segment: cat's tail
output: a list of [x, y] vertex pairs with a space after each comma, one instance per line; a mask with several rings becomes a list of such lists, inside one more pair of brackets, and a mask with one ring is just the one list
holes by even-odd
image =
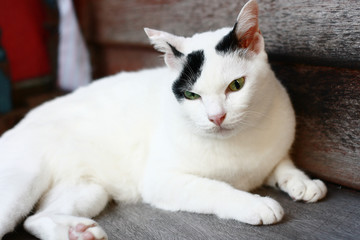
[[32, 146], [33, 139], [25, 134], [16, 134], [16, 131], [11, 130], [5, 134], [0, 138], [0, 240], [7, 233], [13, 231], [16, 226], [22, 219], [28, 215], [38, 200], [48, 187], [50, 183], [49, 177], [42, 167], [42, 160], [39, 154]]

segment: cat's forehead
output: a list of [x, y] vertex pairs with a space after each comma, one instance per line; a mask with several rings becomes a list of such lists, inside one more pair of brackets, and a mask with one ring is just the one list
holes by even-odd
[[216, 47], [226, 36], [231, 30], [231, 28], [223, 28], [215, 31], [207, 31], [209, 32], [198, 33], [189, 38], [186, 38], [186, 41], [184, 45], [184, 52], [187, 54], [197, 50], [202, 50], [205, 52], [213, 52], [216, 48]]

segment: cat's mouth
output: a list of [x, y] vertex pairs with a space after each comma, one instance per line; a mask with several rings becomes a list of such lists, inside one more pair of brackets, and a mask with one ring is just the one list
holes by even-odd
[[197, 132], [201, 135], [203, 135], [208, 137], [223, 138], [227, 138], [233, 136], [237, 131], [235, 130], [237, 129], [232, 126], [230, 126], [228, 125], [224, 124], [220, 126], [215, 125], [211, 126], [204, 126], [197, 129], [201, 131], [199, 131]]
[[224, 126], [215, 126], [211, 128], [210, 128], [208, 132], [215, 135], [226, 136], [227, 136], [232, 133], [234, 129]]

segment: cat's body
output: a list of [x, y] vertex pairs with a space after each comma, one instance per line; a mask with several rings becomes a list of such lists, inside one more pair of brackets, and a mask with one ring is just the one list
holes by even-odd
[[[295, 117], [288, 95], [270, 68], [257, 25], [257, 4], [251, 0], [239, 15], [238, 22], [241, 26], [196, 35], [186, 39], [155, 30], [145, 29], [148, 35], [157, 48], [164, 52], [168, 67], [131, 73], [121, 73], [96, 82], [71, 94], [45, 104], [32, 111], [13, 129], [4, 134], [0, 140], [0, 190], [7, 193], [6, 197], [0, 199], [0, 237], [12, 230], [20, 219], [28, 213], [39, 199], [38, 213], [25, 220], [25, 229], [42, 239], [103, 239], [107, 236], [97, 224], [88, 218], [96, 216], [105, 206], [110, 198], [120, 201], [132, 202], [140, 199], [157, 207], [170, 210], [181, 210], [215, 214], [221, 217], [234, 219], [252, 224], [270, 224], [280, 221], [283, 215], [282, 207], [274, 200], [253, 195], [247, 192], [265, 183], [272, 186], [277, 185], [295, 199], [313, 202], [325, 196], [326, 188], [320, 180], [312, 180], [294, 167], [288, 155], [295, 134]], [[240, 44], [241, 35], [245, 33], [247, 39]], [[239, 42], [234, 47], [233, 37], [238, 37]]]

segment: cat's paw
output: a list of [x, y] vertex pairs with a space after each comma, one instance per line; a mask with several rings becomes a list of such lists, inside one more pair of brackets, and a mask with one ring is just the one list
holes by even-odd
[[27, 218], [24, 224], [25, 229], [40, 239], [59, 240], [69, 239], [70, 240], [107, 240], [108, 238], [105, 232], [94, 220], [87, 218], [72, 216], [65, 215], [41, 214], [37, 214], [28, 218]]
[[255, 225], [267, 225], [276, 223], [280, 221], [283, 217], [284, 213], [283, 209], [280, 204], [276, 201], [268, 197], [262, 197], [254, 194], [251, 198], [241, 204], [235, 204], [231, 206], [228, 206], [227, 210], [217, 215], [223, 218], [229, 218], [237, 220], [248, 224]]
[[95, 223], [89, 224], [91, 225], [87, 225], [80, 223], [74, 227], [70, 227], [69, 230], [68, 234], [69, 236], [69, 240], [104, 240], [108, 239], [106, 234], [101, 227], [100, 227]]
[[246, 222], [253, 225], [266, 225], [273, 224], [279, 222], [283, 218], [284, 212], [284, 211], [280, 204], [276, 201], [268, 197], [264, 197], [256, 196], [256, 201], [254, 201], [251, 208], [250, 207], [249, 219], [250, 220]]
[[296, 201], [304, 201], [309, 203], [311, 202], [315, 202], [325, 197], [326, 193], [327, 193], [327, 189], [325, 185], [322, 181], [317, 179], [313, 180], [294, 177], [280, 184], [280, 187], [288, 193], [290, 197]]

